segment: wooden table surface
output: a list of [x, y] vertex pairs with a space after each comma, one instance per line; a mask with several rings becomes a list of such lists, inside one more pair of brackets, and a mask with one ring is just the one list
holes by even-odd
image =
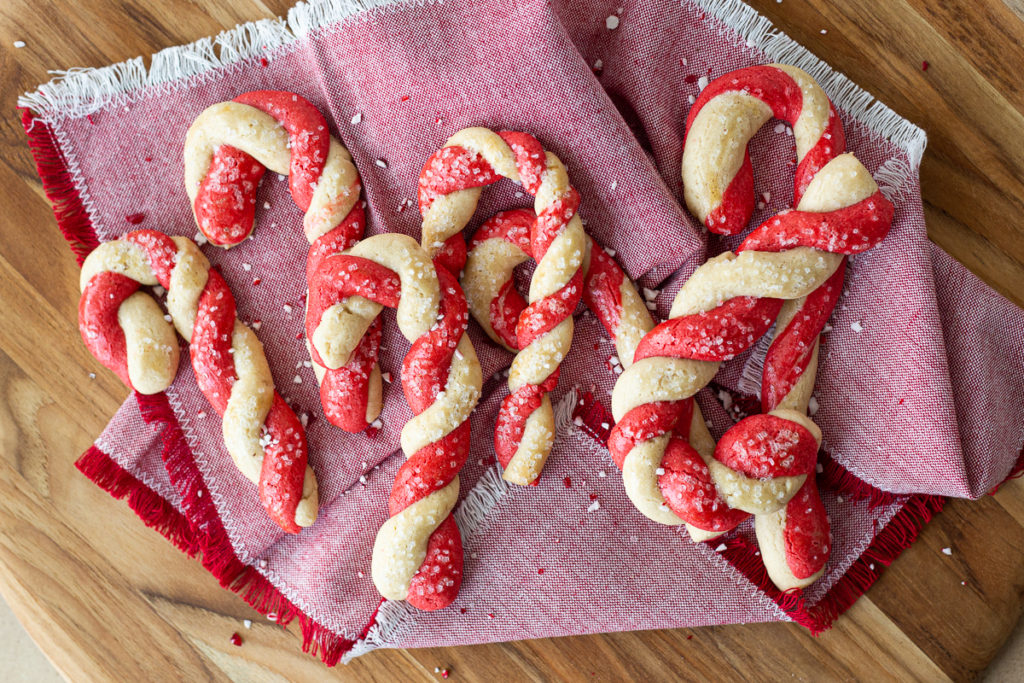
[[[454, 679], [604, 679], [688, 677], [807, 678], [970, 678], [985, 668], [1020, 618], [1024, 601], [1024, 482], [1017, 480], [978, 502], [952, 501], [879, 581], [830, 631], [816, 639], [796, 624], [773, 624], [643, 632], [412, 651], [380, 650], [330, 671], [300, 651], [296, 625], [285, 631], [265, 620], [117, 502], [72, 467], [125, 397], [126, 389], [91, 358], [79, 339], [76, 323], [78, 270], [56, 227], [14, 111], [16, 95], [48, 80], [47, 70], [77, 66], [102, 66], [216, 33], [239, 22], [285, 14], [290, 0], [161, 0], [157, 2], [6, 0], [0, 3], [0, 91], [3, 109], [0, 184], [5, 193], [0, 218], [0, 592], [57, 668], [71, 679], [357, 678], [361, 680], [436, 679], [435, 667], [449, 668]], [[865, 3], [757, 0], [753, 5], [796, 39], [930, 134], [921, 174], [930, 237], [1015, 303], [1024, 304], [1024, 64], [1024, 2], [1020, 0], [891, 0]], [[228, 643], [235, 630], [247, 637], [241, 649]], [[251, 632], [241, 628], [244, 618], [254, 619]]]

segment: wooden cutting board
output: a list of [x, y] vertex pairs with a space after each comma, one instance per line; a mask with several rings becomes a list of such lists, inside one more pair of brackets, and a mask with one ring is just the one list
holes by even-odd
[[[3, 115], [0, 185], [5, 191], [0, 224], [0, 591], [49, 658], [71, 680], [350, 678], [362, 680], [438, 679], [435, 667], [451, 669], [453, 680], [710, 678], [879, 678], [968, 679], [984, 669], [1017, 623], [1024, 605], [1024, 482], [1017, 480], [981, 502], [952, 501], [871, 590], [828, 632], [816, 639], [792, 623], [617, 634], [409, 651], [377, 651], [328, 673], [318, 661], [301, 653], [295, 626], [286, 632], [261, 617], [117, 502], [81, 476], [72, 466], [127, 394], [123, 386], [88, 355], [76, 332], [77, 268], [54, 223], [14, 111], [16, 96], [48, 79], [47, 70], [71, 65], [101, 66], [209, 35], [244, 21], [285, 14], [289, 0], [163, 0], [152, 2], [5, 0], [0, 5], [0, 81]], [[929, 143], [921, 173], [930, 238], [1012, 300], [1024, 304], [1024, 18], [1022, 0], [894, 0], [866, 3], [760, 0], [752, 4], [783, 30], [929, 133]], [[242, 648], [228, 644], [235, 630], [246, 637]]]

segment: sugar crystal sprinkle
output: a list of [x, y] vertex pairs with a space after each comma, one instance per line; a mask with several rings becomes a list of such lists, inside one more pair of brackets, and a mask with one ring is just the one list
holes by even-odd
[[618, 28], [620, 21], [619, 17], [615, 15], [611, 15], [606, 18], [605, 24], [608, 30], [614, 30]]

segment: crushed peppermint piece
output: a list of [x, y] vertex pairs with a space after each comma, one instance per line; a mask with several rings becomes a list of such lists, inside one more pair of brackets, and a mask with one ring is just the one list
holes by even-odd
[[594, 512], [600, 509], [600, 503], [598, 500], [594, 500], [587, 509], [587, 512]]
[[385, 382], [391, 383], [392, 379], [391, 373], [389, 372], [382, 372], [382, 377]]
[[610, 188], [611, 190], [615, 190], [617, 187], [617, 180], [614, 180], [611, 184]]
[[296, 384], [300, 384], [302, 383], [302, 379], [300, 375], [296, 375], [293, 379], [293, 383]]
[[351, 124], [355, 125], [361, 123], [362, 119], [363, 116], [361, 112], [359, 112], [354, 115], [351, 119]]
[[942, 549], [942, 553], [948, 556], [952, 556], [952, 550], [950, 547], [946, 547]]
[[654, 301], [659, 295], [659, 291], [644, 287], [642, 291], [644, 296], [647, 301]]
[[707, 76], [699, 77], [697, 82], [699, 90], [701, 91], [707, 87], [709, 83], [709, 80]]
[[786, 125], [780, 122], [774, 126], [773, 131], [778, 134], [781, 134], [785, 133]]
[[251, 323], [252, 328], [256, 331], [259, 331], [262, 325], [262, 321], [260, 320], [256, 320]]
[[18, 49], [26, 47], [26, 42], [21, 40], [17, 40], [13, 42], [13, 46]]
[[860, 321], [854, 321], [850, 326], [852, 330], [859, 333], [860, 332], [864, 330], [863, 326]]
[[252, 621], [248, 619], [244, 619], [246, 620], [243, 620], [243, 626], [247, 629], [251, 629], [252, 625]]
[[375, 164], [379, 167], [383, 168], [387, 168], [387, 163], [382, 159], [375, 159]]
[[599, 70], [603, 68], [603, 62], [600, 58], [594, 61], [593, 67], [595, 70]]
[[197, 245], [201, 246], [205, 245], [208, 241], [205, 235], [198, 231], [197, 231], [193, 238], [193, 240]]
[[574, 425], [578, 427], [581, 427], [585, 424], [580, 416], [576, 416], [573, 421]]
[[815, 415], [819, 408], [819, 404], [816, 398], [812, 395], [809, 400], [808, 405], [808, 412], [811, 416]]
[[725, 543], [721, 543], [715, 548], [715, 552], [722, 552], [727, 549], [727, 547]]
[[231, 635], [230, 639], [230, 643], [239, 648], [242, 644], [242, 639], [240, 635], [236, 632]]
[[689, 104], [691, 104], [691, 105], [695, 103], [695, 96], [691, 94], [692, 95], [688, 95], [687, 99]]
[[[265, 569], [268, 565], [268, 564], [267, 560], [263, 559], [262, 558], [259, 562], [259, 564], [260, 568], [264, 568]], [[268, 618], [272, 618], [268, 612]]]
[[282, 307], [285, 313], [290, 314], [293, 312], [293, 307], [289, 304], [285, 303]]
[[248, 263], [242, 263], [242, 267], [244, 271], [249, 272], [252, 268], [252, 264]]
[[615, 30], [620, 25], [620, 20], [618, 16], [614, 15], [609, 15], [606, 19], [605, 23], [608, 30]]
[[598, 472], [598, 477], [601, 478], [605, 478], [607, 475], [605, 471], [603, 470], [602, 470]]
[[664, 475], [666, 472], [665, 468], [660, 467], [655, 469], [655, 474], [658, 476]]
[[201, 410], [197, 412], [197, 418], [202, 419], [206, 417], [206, 412], [202, 410]]
[[828, 33], [828, 30], [826, 29], [821, 29], [820, 32], [823, 36], [824, 35]]

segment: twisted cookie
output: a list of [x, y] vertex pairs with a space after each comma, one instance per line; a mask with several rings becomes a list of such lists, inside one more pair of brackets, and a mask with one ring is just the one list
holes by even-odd
[[[311, 244], [307, 260], [307, 281], [325, 257], [349, 248], [363, 236], [366, 218], [359, 198], [361, 186], [359, 176], [346, 148], [328, 132], [327, 121], [313, 105], [297, 94], [275, 91], [253, 91], [205, 109], [190, 126], [184, 147], [186, 186], [199, 228], [212, 244], [229, 248], [243, 241], [253, 231], [257, 186], [266, 169], [288, 176], [293, 201], [305, 212], [303, 223], [305, 236]], [[381, 410], [382, 392], [381, 373], [376, 360], [381, 328], [376, 321], [346, 365], [328, 369], [311, 347], [310, 351], [326, 417], [335, 425], [352, 432], [360, 431], [376, 419]]]
[[239, 470], [259, 487], [259, 497], [269, 516], [284, 530], [294, 534], [315, 521], [318, 503], [317, 482], [308, 464], [305, 433], [298, 419], [275, 389], [263, 348], [254, 333], [236, 318], [234, 298], [226, 284], [191, 240], [144, 229], [98, 246], [88, 257], [82, 267], [79, 323], [82, 337], [92, 354], [132, 388], [142, 393], [156, 393], [165, 389], [173, 379], [178, 366], [178, 344], [173, 329], [152, 297], [137, 290], [142, 285], [160, 285], [168, 290], [167, 307], [175, 329], [191, 344], [192, 362], [199, 388], [222, 419], [224, 443]]
[[[515, 328], [526, 303], [514, 287], [513, 272], [517, 266], [532, 258], [531, 236], [536, 224], [536, 214], [530, 210], [520, 209], [499, 213], [480, 226], [469, 243], [468, 257], [461, 282], [472, 314], [491, 339], [512, 351], [518, 350]], [[604, 327], [615, 345], [618, 358], [624, 370], [632, 365], [635, 351], [641, 340], [654, 326], [650, 311], [626, 275], [612, 257], [588, 237], [587, 257], [584, 262], [583, 299]], [[694, 428], [689, 435], [691, 445], [710, 456], [714, 450], [714, 444], [697, 406], [688, 400], [683, 408], [692, 411]]]
[[[750, 168], [745, 143], [773, 112], [794, 122], [800, 160], [797, 185], [798, 210], [782, 212], [759, 227], [735, 251], [719, 255], [698, 268], [675, 297], [670, 320], [656, 327], [638, 346], [633, 366], [618, 379], [611, 402], [616, 423], [608, 444], [615, 458], [622, 461], [626, 492], [645, 515], [666, 524], [686, 522], [694, 540], [705, 540], [734, 527], [749, 514], [755, 514], [761, 553], [772, 580], [782, 589], [808, 585], [821, 575], [830, 550], [828, 522], [812, 477], [821, 432], [805, 414], [814, 381], [818, 336], [842, 290], [844, 255], [860, 253], [880, 243], [890, 229], [893, 210], [859, 160], [843, 152], [843, 133], [834, 109], [810, 77], [793, 67], [748, 68], [723, 76], [704, 90], [690, 114], [683, 167], [687, 204], [715, 231], [736, 232], [736, 222], [748, 214], [741, 191]], [[762, 396], [767, 413], [742, 420], [717, 444], [713, 458], [693, 450], [686, 441], [694, 419], [684, 403], [714, 376], [720, 363], [749, 348], [775, 322], [779, 331], [766, 359]]]
[[459, 490], [458, 473], [466, 461], [470, 445], [469, 417], [479, 399], [482, 383], [479, 361], [466, 334], [469, 309], [456, 279], [446, 268], [435, 265], [413, 239], [393, 233], [366, 238], [345, 253], [326, 257], [310, 280], [307, 337], [329, 368], [345, 364], [384, 306], [397, 308], [397, 325], [412, 345], [402, 364], [402, 387], [415, 416], [402, 428], [401, 445], [408, 458], [397, 474], [389, 500], [389, 517], [378, 533], [372, 555], [372, 577], [384, 598], [406, 601], [422, 610], [438, 609], [452, 603], [461, 585], [463, 553], [459, 531], [452, 514]]
[[[465, 245], [460, 233], [474, 213], [482, 187], [505, 177], [520, 183], [526, 191], [535, 196], [536, 226], [530, 237], [532, 256], [539, 261], [530, 284], [529, 305], [524, 308], [515, 324], [515, 348], [519, 349], [508, 374], [510, 394], [501, 406], [495, 433], [495, 448], [507, 481], [523, 485], [536, 482], [550, 452], [554, 436], [554, 417], [548, 393], [557, 386], [560, 364], [572, 345], [573, 314], [582, 294], [582, 268], [588, 245], [577, 211], [580, 197], [570, 184], [565, 167], [555, 155], [544, 150], [536, 139], [522, 132], [504, 131], [497, 133], [484, 128], [467, 128], [457, 133], [425, 163], [419, 182], [419, 205], [423, 220], [423, 246], [430, 254], [436, 255], [444, 266], [457, 274], [465, 259]], [[511, 340], [511, 329], [506, 331], [507, 340]]]

